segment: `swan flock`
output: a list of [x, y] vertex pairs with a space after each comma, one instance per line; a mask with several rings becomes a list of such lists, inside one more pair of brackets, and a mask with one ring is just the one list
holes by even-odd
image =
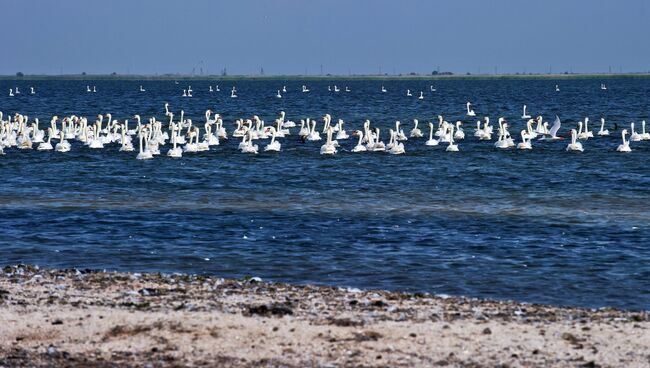
[[[413, 119], [412, 128], [405, 131], [400, 120], [382, 136], [382, 129], [367, 119], [358, 123], [358, 128], [349, 134], [345, 130], [345, 122], [341, 119], [334, 120], [330, 114], [324, 114], [320, 119], [301, 118], [298, 123], [288, 119], [282, 110], [270, 124], [256, 116], [236, 119], [228, 128], [220, 114], [207, 109], [201, 122], [186, 118], [184, 110], [177, 113], [172, 112], [168, 103], [164, 103], [164, 118], [150, 117], [145, 122], [138, 114], [115, 120], [111, 113], [104, 113], [92, 118], [74, 115], [62, 117], [52, 116], [48, 126], [41, 127], [38, 117], [32, 120], [25, 114], [4, 115], [0, 110], [0, 155], [11, 149], [68, 152], [85, 146], [90, 149], [102, 149], [113, 147], [122, 152], [134, 152], [137, 159], [146, 160], [163, 154], [172, 158], [179, 158], [186, 154], [213, 149], [226, 139], [239, 139], [238, 149], [243, 153], [282, 152], [282, 140], [294, 139], [309, 144], [317, 141], [322, 155], [333, 155], [343, 152], [355, 153], [382, 152], [398, 155], [407, 153], [406, 142], [432, 147], [443, 146], [447, 152], [461, 152], [461, 142], [470, 137], [479, 141], [492, 141], [495, 149], [532, 150], [538, 142], [564, 140], [558, 133], [561, 128], [560, 118], [556, 116], [551, 128], [542, 116], [530, 117], [525, 104], [521, 119], [525, 121], [516, 142], [510, 132], [510, 123], [502, 117], [496, 119], [497, 124], [492, 126], [490, 116], [478, 118], [471, 102], [466, 102], [466, 121], [447, 122], [441, 114], [420, 126], [419, 119]], [[600, 118], [600, 128], [595, 134], [590, 130], [588, 117], [565, 133], [569, 142], [565, 147], [565, 151], [582, 152], [586, 149], [582, 143], [594, 138], [609, 136], [610, 132], [605, 127], [605, 118]], [[631, 142], [650, 140], [650, 133], [646, 132], [645, 121], [641, 121], [641, 130], [636, 132], [634, 122], [620, 132], [621, 144], [614, 149], [618, 152], [632, 152]], [[468, 119], [475, 119], [475, 129], [467, 135], [462, 125], [473, 124]], [[192, 97], [192, 90], [190, 86], [183, 91], [183, 96]], [[277, 97], [282, 98], [281, 91], [286, 93], [286, 86], [277, 91]], [[309, 88], [303, 84], [301, 91], [308, 94]], [[87, 92], [96, 92], [96, 88], [87, 86]], [[231, 97], [236, 97], [236, 90], [233, 86]], [[138, 91], [146, 91], [141, 85]], [[382, 86], [382, 93], [387, 90]], [[10, 93], [17, 93], [17, 88]]]

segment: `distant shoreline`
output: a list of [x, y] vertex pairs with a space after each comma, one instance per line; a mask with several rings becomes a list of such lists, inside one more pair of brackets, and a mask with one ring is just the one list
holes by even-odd
[[502, 74], [494, 75], [490, 74], [470, 75], [464, 74], [442, 75], [230, 75], [226, 76], [216, 75], [174, 75], [170, 74], [160, 75], [124, 75], [88, 74], [84, 75], [78, 74], [50, 75], [26, 75], [22, 76], [12, 75], [0, 75], [0, 80], [124, 80], [153, 81], [210, 80], [214, 81], [247, 80], [270, 80], [303, 81], [310, 80], [315, 81], [338, 80], [418, 80], [488, 80], [511, 79], [555, 79], [559, 80], [576, 79], [650, 78], [650, 73], [635, 73], [613, 74]]

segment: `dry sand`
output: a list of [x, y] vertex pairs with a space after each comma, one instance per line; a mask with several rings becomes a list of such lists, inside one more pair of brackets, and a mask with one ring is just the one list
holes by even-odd
[[303, 367], [373, 366], [524, 367], [650, 367], [650, 315], [646, 312], [629, 312], [610, 309], [594, 310], [459, 298], [445, 298], [422, 294], [351, 290], [332, 287], [299, 286], [250, 280], [229, 280], [202, 276], [116, 273], [69, 270], [45, 270], [29, 266], [4, 267], [0, 275], [0, 367], [97, 367], [130, 366], [153, 367], [189, 366], [292, 366]]

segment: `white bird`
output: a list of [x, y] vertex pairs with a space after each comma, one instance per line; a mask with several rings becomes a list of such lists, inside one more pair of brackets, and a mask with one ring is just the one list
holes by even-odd
[[454, 135], [454, 139], [458, 140], [462, 140], [465, 138], [465, 134], [461, 126], [462, 126], [462, 122], [461, 121], [457, 121], [456, 124], [456, 132]]
[[332, 155], [337, 153], [337, 150], [335, 146], [332, 141], [332, 137], [333, 129], [330, 127], [327, 131], [327, 139], [325, 144], [321, 146], [320, 153], [322, 155]]
[[604, 129], [605, 121], [605, 119], [603, 118], [601, 118], [601, 125], [600, 129], [597, 133], [597, 135], [602, 136], [609, 136], [609, 134], [610, 134], [608, 130]]
[[433, 139], [433, 133], [434, 127], [433, 123], [430, 122], [429, 125], [430, 131], [429, 138], [426, 142], [425, 145], [428, 146], [437, 146], [439, 143], [439, 141], [435, 139]]
[[139, 90], [141, 92], [145, 92], [146, 90], [142, 87], [144, 86], [140, 85]]
[[321, 140], [320, 134], [319, 132], [315, 130], [316, 124], [316, 120], [312, 120], [312, 123], [310, 132], [307, 137], [307, 140], [310, 141], [317, 141]]
[[559, 85], [555, 85], [555, 91], [558, 92], [560, 91]]
[[459, 148], [457, 144], [454, 144], [453, 138], [454, 132], [454, 125], [452, 124], [449, 129], [450, 129], [449, 135], [450, 137], [449, 144], [446, 149], [447, 152], [458, 152], [459, 150]]
[[637, 141], [642, 141], [643, 139], [642, 135], [637, 133], [635, 130], [635, 125], [633, 121], [630, 125], [631, 127], [631, 132], [630, 141], [639, 142]]
[[617, 147], [617, 151], [620, 152], [631, 152], [631, 147], [630, 149], [629, 143], [626, 139], [627, 130], [625, 129], [623, 129], [621, 134], [623, 143]]
[[282, 98], [282, 95], [280, 94], [280, 90], [277, 90], [276, 98], [277, 97], [278, 98]]
[[37, 146], [37, 150], [52, 150], [53, 148], [52, 143], [51, 145], [52, 132], [52, 128], [48, 128], [48, 140], [45, 142], [40, 143], [38, 147]]
[[233, 98], [237, 98], [238, 97], [236, 93], [237, 92], [234, 86], [231, 91], [231, 96], [229, 97]]
[[532, 117], [526, 113], [527, 106], [525, 105], [523, 105], [523, 110], [522, 119], [529, 119]]
[[521, 131], [522, 142], [520, 142], [517, 146], [518, 149], [532, 149], [530, 138], [528, 138], [526, 129]]
[[466, 105], [467, 109], [467, 116], [473, 117], [476, 116], [476, 115], [473, 109], [470, 109], [471, 105], [470, 101], [469, 103], [468, 101]]
[[584, 150], [582, 144], [579, 142], [577, 142], [577, 132], [574, 128], [571, 131], [571, 143], [567, 145], [566, 151], [576, 151], [583, 152]]
[[279, 152], [281, 149], [281, 144], [277, 141], [276, 140], [276, 129], [273, 127], [269, 127], [268, 130], [270, 130], [272, 138], [271, 137], [271, 142], [267, 145], [265, 146], [264, 151], [272, 151]]
[[309, 92], [309, 90], [306, 85], [302, 85], [302, 92], [305, 93]]
[[404, 154], [405, 152], [404, 144], [398, 141], [397, 140], [397, 132], [395, 132], [391, 130], [391, 142], [389, 143], [390, 149], [387, 151], [391, 154]]
[[412, 97], [412, 94], [410, 90], [411, 89], [407, 89], [406, 96], [410, 97], [411, 95]]
[[419, 100], [423, 100], [424, 98], [423, 93], [421, 90], [419, 97], [418, 98]]
[[244, 143], [242, 147], [241, 148], [241, 152], [244, 153], [248, 153], [257, 154], [258, 152], [258, 145], [253, 145], [252, 142], [252, 138], [250, 130], [248, 133], [244, 135], [242, 144], [243, 143]]
[[414, 138], [418, 138], [423, 137], [423, 133], [421, 131], [418, 127], [418, 119], [414, 119], [414, 127], [410, 132], [410, 137]]
[[650, 133], [647, 133], [645, 130], [646, 122], [644, 119], [642, 122], [642, 132], [641, 134], [643, 138], [643, 140], [650, 140]]
[[381, 91], [382, 93], [386, 93], [387, 92], [386, 88], [382, 85], [381, 87]]
[[365, 146], [362, 144], [364, 136], [362, 131], [358, 130], [354, 132], [354, 134], [359, 136], [359, 140], [357, 145], [351, 151], [356, 153], [359, 152], [366, 152], [367, 150], [366, 146]]
[[9, 92], [9, 97], [13, 97], [14, 95], [13, 89], [10, 89]]
[[30, 94], [35, 94], [35, 90], [34, 87], [30, 87]]

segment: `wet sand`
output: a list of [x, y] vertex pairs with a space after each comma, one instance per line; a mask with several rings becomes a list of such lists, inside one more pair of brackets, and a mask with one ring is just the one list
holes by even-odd
[[0, 367], [112, 367], [123, 366], [156, 367], [197, 366], [254, 367], [261, 366], [301, 367], [308, 366], [327, 367], [344, 366], [393, 367], [397, 366], [502, 367], [650, 367], [650, 313], [607, 309], [564, 308], [540, 305], [381, 291], [363, 291], [340, 288], [263, 282], [257, 279], [227, 280], [216, 277], [41, 269], [30, 266], [4, 267], [0, 273]]

